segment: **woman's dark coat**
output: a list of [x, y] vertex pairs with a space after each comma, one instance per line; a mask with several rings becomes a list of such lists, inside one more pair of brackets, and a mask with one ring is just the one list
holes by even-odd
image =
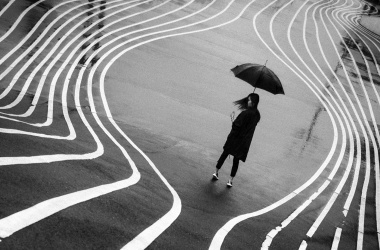
[[223, 148], [228, 154], [232, 155], [242, 161], [245, 162], [249, 149], [256, 126], [260, 119], [260, 112], [255, 108], [253, 109], [248, 109], [241, 112], [235, 120], [232, 125], [231, 131]]

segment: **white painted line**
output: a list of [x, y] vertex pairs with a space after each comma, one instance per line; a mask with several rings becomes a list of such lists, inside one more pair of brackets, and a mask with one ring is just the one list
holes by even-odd
[[6, 11], [7, 11], [10, 6], [15, 2], [15, 0], [11, 0], [6, 4], [8, 5], [4, 6], [0, 12], [0, 18], [5, 12]]
[[[314, 62], [318, 67], [325, 77], [330, 83], [330, 86], [334, 87], [333, 86], [330, 81], [325, 75], [319, 66], [310, 52], [309, 48], [307, 45], [305, 33], [306, 27], [306, 19], [308, 12], [311, 7], [311, 5], [305, 13], [303, 35], [304, 39], [304, 43], [308, 51], [310, 56], [312, 57]], [[348, 166], [351, 166], [353, 158], [353, 153], [352, 146], [351, 146], [353, 143], [352, 132], [349, 133], [350, 137], [350, 157], [349, 161]], [[329, 176], [328, 179], [332, 180], [339, 167], [339, 164], [336, 164], [333, 170]], [[346, 117], [343, 112], [340, 108], [338, 104], [335, 102], [342, 114], [345, 120], [346, 125], [349, 129], [350, 127]], [[317, 36], [319, 40], [318, 30], [318, 27], [317, 27], [315, 18], [314, 19], [314, 22], [316, 29]], [[288, 40], [291, 42], [289, 34], [291, 33], [289, 31], [288, 33]], [[325, 91], [329, 93], [331, 97], [330, 92], [325, 87]], [[352, 119], [350, 115], [350, 120], [353, 125], [354, 123]], [[314, 16], [315, 17], [315, 13], [316, 9], [314, 9], [313, 14], [313, 18]], [[357, 136], [357, 132], [355, 126], [354, 125], [355, 133]], [[317, 78], [311, 70], [309, 71]], [[343, 101], [341, 101], [344, 106], [345, 106]], [[295, 52], [296, 53], [296, 49], [293, 49]], [[313, 5], [317, 4], [317, 2], [313, 4]], [[299, 55], [300, 60], [302, 61], [302, 60]], [[322, 81], [321, 83], [320, 81], [321, 85], [323, 85]], [[331, 98], [335, 101], [335, 98]], [[326, 5], [329, 3], [325, 3]], [[342, 154], [341, 157], [343, 156]], [[341, 158], [340, 161], [342, 160]]]
[[307, 242], [303, 240], [301, 243], [300, 248], [299, 246], [299, 250], [306, 250], [307, 248]]
[[[36, 124], [39, 126], [46, 125], [50, 125], [53, 119], [48, 119], [54, 115], [52, 115], [53, 109], [54, 91], [56, 83], [60, 74], [74, 54], [75, 50], [73, 51], [63, 64], [58, 70], [53, 79], [49, 94], [48, 113], [48, 118], [46, 122], [42, 124]], [[62, 93], [62, 106], [66, 107], [63, 111], [68, 124], [69, 128], [73, 128], [69, 117], [67, 113], [67, 105], [66, 101], [67, 101], [66, 95], [69, 81], [65, 81]], [[130, 17], [142, 13], [147, 12], [160, 6], [170, 1], [168, 0], [160, 4], [155, 7], [139, 12], [135, 14], [124, 17], [112, 23], [112, 24]], [[128, 7], [120, 9], [118, 11], [108, 14], [107, 17], [114, 15], [120, 12], [139, 5], [153, 0], [147, 0], [134, 5], [129, 5]], [[80, 38], [82, 34], [103, 20], [98, 20], [98, 21], [93, 23], [93, 24], [76, 36], [76, 38]], [[45, 79], [41, 79], [37, 92], [34, 100], [38, 99], [37, 97], [41, 91]], [[46, 72], [50, 70], [54, 65], [56, 61], [58, 61], [59, 57], [55, 57], [49, 65], [45, 71]], [[70, 46], [75, 40], [73, 40], [62, 49], [61, 52], [67, 50]], [[77, 47], [78, 48], [93, 36], [97, 34], [94, 34], [85, 40], [80, 43]], [[63, 42], [62, 38], [59, 43], [55, 45], [55, 49]], [[123, 3], [112, 7], [115, 8], [127, 3]], [[69, 79], [70, 75], [71, 76], [73, 69], [67, 74]], [[74, 30], [80, 23], [70, 30], [70, 32]], [[109, 24], [101, 29], [104, 29], [111, 25]], [[68, 24], [73, 18], [72, 18], [67, 21]], [[56, 29], [56, 33], [60, 31], [60, 29]], [[28, 109], [28, 114], [32, 113]], [[98, 30], [97, 33], [101, 32], [101, 30]], [[35, 109], [34, 105], [31, 109]], [[111, 8], [108, 8], [108, 12], [111, 9]], [[46, 40], [46, 47], [48, 44]], [[52, 51], [48, 54], [51, 55]], [[73, 134], [76, 131], [72, 131]], [[96, 15], [97, 13], [92, 14]], [[44, 47], [39, 48], [43, 49]], [[134, 24], [133, 26], [138, 24]], [[59, 27], [62, 28], [63, 26]]]
[[[23, 39], [16, 44], [8, 53], [1, 58], [0, 59], [0, 65], [1, 65], [21, 47], [34, 33], [41, 24], [50, 14], [55, 12], [58, 8], [68, 3], [70, 3], [76, 1], [80, 1], [78, 0], [71, 0], [67, 1], [67, 0], [64, 2], [56, 5], [50, 9], [40, 18], [39, 19], [33, 27], [26, 35]], [[50, 29], [51, 25], [58, 21], [57, 20], [56, 18], [51, 24], [46, 27], [47, 30], [44, 30], [41, 34], [42, 37], [38, 37], [29, 47], [28, 45], [26, 51], [22, 54], [26, 55], [34, 48], [34, 44], [38, 44], [35, 42], [41, 40], [45, 33]], [[3, 72], [0, 77], [0, 80], [3, 79]], [[17, 65], [13, 63], [12, 63], [12, 65]]]
[[[40, 203], [33, 207], [24, 210], [0, 220], [0, 237], [4, 238], [19, 230], [63, 209], [76, 204], [99, 196], [111, 192], [124, 188], [137, 182], [140, 177], [140, 175], [134, 163], [125, 150], [109, 133], [103, 126], [102, 128], [120, 149], [128, 160], [133, 170], [133, 175], [129, 179], [111, 184], [99, 186], [94, 188], [73, 193], [63, 196], [54, 198]], [[71, 155], [56, 155], [50, 156], [39, 156], [27, 158], [25, 157], [9, 157], [13, 164], [18, 164], [13, 161], [23, 161], [26, 159], [32, 159], [27, 163], [40, 162], [50, 162], [56, 158], [67, 160], [75, 159], [75, 156]], [[87, 122], [81, 109], [78, 109], [78, 113], [89, 128], [95, 139], [97, 139], [97, 137]], [[103, 152], [103, 148], [99, 140], [97, 140], [98, 144], [98, 151], [101, 155]], [[6, 162], [9, 161], [7, 157], [1, 157], [0, 161]], [[96, 157], [100, 155], [93, 154], [91, 155]], [[83, 154], [79, 158], [84, 159]], [[78, 102], [78, 98], [74, 101]], [[77, 98], [79, 96], [76, 92]]]
[[357, 245], [356, 250], [362, 250], [363, 248], [363, 243], [364, 233], [360, 231], [358, 233]]
[[317, 219], [313, 224], [309, 230], [306, 235], [311, 238], [315, 232], [318, 228], [321, 223], [331, 208], [335, 201], [338, 196], [338, 194], [337, 193], [333, 193], [333, 194], [329, 201], [322, 211], [320, 215], [319, 215]]
[[342, 229], [338, 227], [337, 226], [336, 231], [334, 237], [333, 243], [331, 249], [332, 250], [337, 250], [339, 245]]
[[128, 179], [109, 184], [103, 185], [69, 194], [53, 198], [37, 204], [32, 207], [11, 215], [0, 220], [0, 237], [5, 238], [20, 230], [64, 209], [79, 203], [125, 188], [138, 182], [141, 177], [133, 163], [134, 174]]
[[[376, 153], [377, 149], [376, 143], [374, 143], [374, 152], [375, 164], [374, 168], [375, 170], [376, 196], [376, 205], [375, 203], [376, 211], [377, 231], [379, 235], [380, 229], [380, 189], [379, 158], [379, 154]], [[363, 36], [376, 48], [379, 53], [380, 49], [379, 46], [368, 36], [362, 30], [351, 24], [347, 24], [351, 27], [351, 30], [355, 29], [357, 31], [355, 33], [363, 44], [367, 50], [371, 54], [371, 58], [374, 62], [375, 68], [376, 66], [377, 75], [380, 75], [380, 69], [379, 64], [373, 52], [371, 47], [367, 44], [366, 40], [361, 38]], [[371, 85], [376, 96], [378, 105], [380, 106], [380, 98], [378, 93], [373, 82], [372, 74], [369, 69], [368, 75], [370, 79]], [[380, 147], [380, 137], [378, 129], [376, 124], [372, 120], [376, 135], [377, 141]], [[351, 200], [347, 200], [344, 211], [347, 211], [346, 206], [347, 202], [349, 205], [353, 197], [353, 192], [349, 199]], [[370, 69], [367, 63], [368, 58], [361, 54], [366, 63], [367, 68]], [[380, 249], [380, 237], [378, 237], [378, 244]], [[359, 32], [360, 34], [356, 33]], [[362, 54], [361, 50], [360, 51]]]
[[[345, 183], [344, 182], [340, 182], [342, 183], [338, 186], [338, 190], [342, 188], [343, 185], [341, 185]], [[332, 174], [331, 176], [330, 174], [330, 179], [332, 179], [333, 174], [337, 171], [335, 170]], [[346, 174], [350, 171], [346, 170]]]
[[[363, 234], [365, 233], [364, 228], [365, 215], [366, 205], [366, 196], [369, 183], [370, 173], [370, 162], [371, 161], [367, 160], [365, 178], [363, 185], [361, 199], [359, 213], [359, 219], [358, 232], [357, 249], [362, 249], [363, 245]], [[367, 158], [369, 154], [367, 150]]]
[[[28, 60], [23, 66], [16, 74], [15, 78], [17, 79], [21, 76], [22, 72], [26, 70], [45, 49], [62, 29], [63, 29], [81, 15], [85, 15], [88, 10], [79, 13], [68, 20], [50, 35], [34, 54]], [[53, 54], [64, 41], [63, 39], [54, 44], [55, 45], [38, 65], [34, 68], [32, 72], [27, 79], [23, 87], [23, 90], [27, 90], [35, 76], [42, 67], [50, 58]], [[45, 37], [40, 35], [33, 44], [16, 59], [16, 63], [22, 60], [22, 58], [26, 56], [33, 47], [36, 46], [39, 41]], [[32, 103], [34, 104], [38, 102], [38, 99], [42, 90], [43, 82], [41, 78], [38, 86]], [[0, 107], [0, 109], [8, 109], [15, 106], [21, 101], [23, 96], [19, 96], [11, 103], [4, 107]], [[44, 70], [43, 75], [47, 75], [51, 69], [59, 59], [61, 57], [56, 56], [46, 69]], [[72, 32], [89, 18], [98, 13], [94, 13], [94, 14], [79, 22], [72, 28], [67, 32], [71, 33]], [[0, 95], [0, 99], [7, 95], [12, 88], [14, 84], [10, 84]], [[54, 24], [60, 20], [56, 18], [44, 31], [42, 34], [47, 34], [48, 31], [51, 30]], [[64, 15], [69, 14], [74, 10], [78, 8], [78, 7], [87, 5], [89, 3], [85, 3], [78, 6], [72, 8], [63, 13], [61, 16], [66, 16]], [[0, 76], [1, 80], [5, 75], [9, 72], [4, 72]], [[122, 0], [115, 0], [112, 2], [118, 2]], [[87, 30], [83, 30], [81, 34], [85, 32]], [[98, 7], [94, 7], [90, 9], [95, 9]], [[93, 2], [101, 1], [102, 0], [97, 0]], [[52, 105], [50, 101], [48, 105]], [[50, 95], [53, 93], [50, 91]], [[126, 3], [122, 3], [121, 5]]]
[[[162, 229], [163, 223], [172, 222], [173, 220], [173, 214], [175, 218], [179, 216], [181, 206], [180, 204], [180, 200], [174, 189], [170, 188], [174, 198], [173, 209], [152, 226], [147, 229], [138, 236], [134, 240], [130, 242], [130, 244], [134, 242], [141, 242], [142, 238], [145, 242], [152, 240], [152, 231], [156, 232], [156, 233], [161, 231], [156, 229]], [[19, 215], [40, 213], [36, 207], [24, 210], [16, 214]], [[22, 225], [18, 225], [11, 229], [7, 228], [3, 230], [4, 234], [8, 234], [18, 230], [23, 227], [27, 226], [28, 223]], [[49, 212], [36, 217], [36, 219], [42, 219], [45, 215], [45, 217], [60, 210], [54, 205], [55, 208], [50, 208]], [[75, 96], [75, 101], [77, 105], [79, 102], [79, 92], [80, 88], [78, 86], [78, 81], [77, 84]], [[95, 113], [94, 113], [98, 123], [109, 136], [112, 137], [105, 129], [102, 125], [99, 119]], [[78, 112], [85, 123], [86, 120], [83, 115], [83, 114], [80, 108]], [[83, 198], [78, 200], [71, 204], [75, 204], [78, 202], [83, 202]], [[63, 199], [66, 199], [75, 194], [69, 194]], [[43, 204], [51, 202], [55, 204], [52, 200], [47, 200]], [[147, 159], [152, 166], [153, 168], [153, 163], [147, 157]], [[170, 186], [164, 178], [163, 180], [166, 184]], [[35, 157], [34, 160], [35, 160], [40, 157]], [[58, 207], [63, 207], [58, 204]], [[30, 223], [34, 223], [32, 220]], [[51, 158], [48, 159], [51, 160]], [[163, 178], [163, 176], [160, 177]]]
[[[146, 247], [157, 237], [178, 217], [180, 210], [180, 204], [178, 199], [177, 204], [173, 203], [172, 209], [163, 217], [154, 224], [146, 229], [126, 245], [122, 249], [143, 249]], [[108, 117], [112, 116], [108, 107], [105, 96], [104, 91], [104, 84], [105, 72], [110, 66], [113, 61], [109, 62], [101, 74], [101, 82], [100, 80], [101, 88], [101, 92], [103, 103], [106, 108], [106, 112]], [[168, 37], [199, 32], [201, 31], [199, 30], [191, 32], [186, 32], [178, 34], [152, 39], [148, 41], [148, 42]], [[130, 48], [117, 55], [117, 58], [131, 49]], [[93, 73], [100, 62], [100, 59], [93, 68], [92, 71]], [[176, 202], [176, 193], [173, 188], [172, 193]], [[120, 132], [122, 132], [121, 130], [113, 120], [111, 120]], [[89, 77], [89, 81], [88, 86], [91, 86], [91, 77]], [[139, 46], [143, 44], [147, 43], [147, 41], [139, 44]], [[88, 87], [88, 91], [92, 91], [90, 87]], [[91, 101], [93, 109], [95, 107]], [[213, 18], [220, 14], [220, 13], [212, 17]], [[215, 27], [204, 29], [207, 30]], [[109, 50], [107, 54], [111, 53]], [[225, 10], [227, 11], [228, 5]], [[169, 183], [166, 184], [170, 187]], [[91, 96], [90, 92], [88, 96]], [[160, 32], [154, 32], [157, 33], [162, 33]], [[136, 45], [132, 48], [137, 47]], [[209, 18], [205, 20], [212, 19]]]
[[[362, 192], [362, 197], [360, 206], [359, 225], [359, 235], [363, 227], [364, 229], [364, 223], [365, 207], [366, 205], [364, 201], [367, 194], [369, 178], [370, 178], [370, 153], [369, 144], [366, 136], [366, 172]], [[351, 88], [355, 94], [356, 99], [359, 107], [362, 113], [364, 122], [371, 139], [373, 147], [375, 152], [378, 151], [376, 141], [369, 125], [368, 120], [363, 109], [361, 104], [358, 99], [355, 91], [350, 81]], [[366, 89], [365, 90], [364, 84], [361, 77], [359, 79], [365, 95], [370, 112], [372, 118], [374, 120], [372, 107], [369, 100]], [[362, 247], [363, 243], [363, 237], [358, 237], [357, 247]], [[349, 49], [345, 42], [343, 43], [347, 50], [351, 58], [354, 59], [352, 53]], [[360, 76], [359, 70], [355, 62], [353, 65]], [[334, 26], [335, 28], [342, 39], [344, 38], [339, 34], [338, 29]], [[339, 23], [342, 28], [347, 31], [344, 26]], [[346, 71], [345, 71], [347, 79], [349, 79]], [[353, 39], [350, 33], [347, 34]], [[353, 42], [357, 45], [355, 41]], [[380, 223], [376, 224], [379, 225]], [[379, 243], [380, 246], [380, 240]], [[368, 66], [367, 69], [368, 71]]]
[[315, 231], [318, 227], [322, 220], [325, 216], [335, 200], [340, 191], [344, 184], [347, 178], [349, 173], [349, 169], [347, 169], [345, 173], [344, 177], [340, 183], [340, 184], [330, 200], [325, 208], [319, 216], [316, 221], [313, 225], [309, 231], [307, 235], [310, 237], [314, 234]]
[[[355, 168], [355, 172], [350, 192], [348, 199], [349, 201], [350, 196], [353, 197], [353, 195], [356, 189], [358, 179], [358, 175], [360, 167], [361, 157], [361, 148], [360, 143], [358, 143], [357, 144], [357, 164]], [[360, 126], [363, 131], [365, 130], [363, 125], [357, 112], [351, 100], [347, 94], [339, 79], [336, 75], [333, 69], [330, 68], [330, 70], [341, 87], [351, 105], [356, 116]], [[358, 132], [349, 112], [343, 102], [340, 96], [341, 95], [337, 95], [350, 118], [351, 123], [354, 129], [356, 140], [358, 142], [360, 141], [360, 138]], [[332, 39], [330, 33], [329, 33], [326, 25], [320, 11], [320, 19], [321, 19], [325, 29], [327, 32], [331, 41], [332, 41]], [[320, 48], [320, 50], [322, 50], [322, 46], [318, 35], [317, 36], [318, 40], [318, 44]], [[345, 206], [346, 208], [343, 212], [346, 216], [349, 208], [349, 203], [348, 206]], [[330, 85], [333, 89], [335, 93], [338, 93], [334, 86], [330, 82]], [[324, 59], [326, 63], [327, 65], [328, 63], [324, 53], [322, 53]], [[317, 35], [319, 31], [317, 24], [315, 27], [316, 29]], [[316, 23], [315, 19], [315, 15], [313, 15], [314, 21]], [[311, 56], [311, 53], [309, 49], [308, 50], [308, 51]], [[328, 79], [326, 75], [325, 74], [325, 78]], [[314, 61], [314, 57], [312, 57], [313, 59]], [[321, 69], [319, 70], [323, 72]], [[351, 158], [351, 153], [350, 156]]]
[[[113, 116], [109, 116], [107, 117], [111, 117]], [[114, 59], [112, 62], [115, 61]], [[95, 111], [94, 113], [96, 114]], [[116, 123], [115, 122], [115, 124], [116, 124]], [[173, 206], [174, 206], [174, 205], [173, 204]], [[144, 241], [145, 241], [145, 240], [144, 239]], [[137, 242], [137, 241], [136, 240], [136, 242]]]
[[[75, 131], [68, 114], [66, 100], [66, 93], [69, 82], [65, 82], [62, 97], [63, 101], [62, 104], [64, 117], [68, 126], [70, 132], [68, 136], [60, 138], [58, 137], [41, 134], [37, 136], [41, 137], [61, 139], [67, 139], [71, 140], [76, 137]], [[43, 123], [39, 123], [35, 124], [25, 123], [31, 125], [38, 126], [38, 127], [51, 125], [53, 120], [53, 108], [54, 94], [53, 87], [57, 81], [59, 73], [57, 72], [52, 82], [52, 86], [50, 90], [49, 96], [47, 120]], [[46, 78], [47, 72], [53, 67], [55, 63], [59, 58], [55, 58], [51, 63], [48, 68], [44, 73], [41, 79], [31, 106], [24, 115], [14, 115], [17, 116], [29, 116], [34, 110], [44, 83]], [[44, 61], [35, 69], [27, 81], [27, 85], [31, 82], [34, 76], [37, 72], [44, 62], [48, 60], [47, 56]], [[35, 56], [40, 52], [44, 50], [54, 36], [53, 34], [39, 49], [34, 55]], [[20, 101], [21, 101], [22, 95], [19, 95], [15, 102], [13, 103], [14, 105]], [[58, 32], [66, 25], [61, 25], [59, 29], [56, 30], [54, 34], [58, 34]], [[62, 16], [71, 12], [75, 8], [68, 9]], [[131, 8], [131, 5], [129, 7], [119, 10], [111, 15], [126, 9]], [[79, 14], [69, 20], [65, 23], [67, 24], [77, 16], [81, 15]], [[34, 58], [30, 58], [29, 63], [33, 62]], [[59, 43], [55, 45], [55, 49], [61, 44]], [[54, 23], [54, 22], [49, 25], [50, 29]], [[48, 28], [43, 31], [48, 33]], [[122, 4], [117, 5], [112, 7], [115, 8]], [[27, 65], [24, 65], [23, 69], [26, 69]], [[54, 50], [49, 53], [51, 56]], [[86, 3], [79, 6], [86, 5], [88, 4]], [[87, 11], [84, 11], [80, 14], [83, 14]], [[36, 39], [35, 43], [36, 45], [38, 41]], [[63, 70], [63, 67], [60, 67], [61, 71]], [[38, 39], [42, 39], [41, 35]], [[23, 73], [19, 72], [18, 74], [20, 75]], [[6, 106], [6, 108], [10, 108], [10, 106]], [[64, 42], [61, 39], [60, 43]], [[82, 33], [87, 31], [85, 29]], [[25, 89], [28, 86], [24, 86]], [[73, 30], [75, 29], [71, 29], [70, 32]], [[145, 3], [142, 2], [138, 4]], [[22, 92], [25, 93], [25, 91]]]
[[[329, 154], [324, 162], [314, 175], [305, 183], [300, 187], [287, 196], [275, 203], [270, 206], [278, 207], [292, 198], [311, 184], [320, 174], [326, 167], [328, 162], [330, 161], [335, 150], [336, 145], [337, 141], [337, 132], [336, 125], [332, 116], [328, 108], [325, 108], [330, 116], [330, 118], [333, 122], [334, 132], [334, 140], [332, 148]], [[243, 216], [237, 217], [231, 220], [226, 224], [218, 231], [211, 244], [209, 249], [220, 249], [224, 238], [226, 235], [226, 231], [228, 231], [236, 224], [242, 221], [246, 218], [250, 218], [258, 215], [261, 213], [250, 213], [252, 214], [247, 214]], [[265, 43], [257, 30], [256, 25], [253, 25], [258, 36], [261, 40], [273, 54], [277, 56], [282, 62], [290, 68], [282, 59], [278, 57], [276, 53]], [[255, 21], [258, 15], [275, 2], [273, 1], [255, 15], [253, 22], [255, 24]], [[299, 74], [292, 69], [293, 72], [301, 79], [303, 79]], [[269, 207], [264, 209], [270, 211]], [[305, 84], [307, 82], [304, 80]], [[315, 93], [313, 89], [311, 90]], [[318, 98], [320, 96], [316, 95]], [[321, 100], [322, 104], [324, 102]]]
[[[163, 39], [161, 38], [155, 38], [157, 39], [153, 39], [149, 41], [149, 42], [153, 40]], [[181, 35], [184, 33], [180, 34], [182, 33], [178, 34], [174, 34], [177, 35]], [[147, 42], [142, 42], [144, 43], [138, 44], [140, 45], [145, 43]], [[104, 97], [103, 100], [106, 100]], [[292, 194], [290, 195], [294, 195], [296, 194]], [[127, 49], [129, 50], [132, 48]], [[169, 37], [171, 36], [166, 36]], [[110, 53], [109, 51], [108, 53]], [[190, 33], [190, 32], [189, 31], [189, 33]], [[174, 35], [173, 34], [173, 36], [174, 36]], [[104, 72], [104, 71], [103, 70], [103, 72]], [[104, 74], [103, 73], [103, 75], [104, 75]], [[103, 77], [104, 79], [104, 76]], [[90, 79], [91, 79], [91, 78], [90, 77]], [[108, 116], [109, 116], [109, 115], [108, 114]], [[226, 231], [226, 230], [225, 229], [225, 231]]]
[[27, 164], [47, 163], [63, 161], [74, 160], [88, 160], [93, 159], [99, 157], [103, 154], [104, 150], [103, 149], [103, 145], [99, 144], [97, 150], [91, 153], [83, 154], [84, 155], [79, 155], [71, 154], [73, 155], [59, 154], [44, 155], [30, 156], [8, 157], [1, 157], [0, 160], [0, 166], [10, 165]]
[[[22, 130], [14, 129], [10, 129], [0, 128], [0, 133], [9, 134], [17, 134], [31, 136], [43, 138], [49, 139], [53, 139], [62, 140], [62, 139], [69, 140], [73, 140], [76, 138], [71, 135], [71, 136], [64, 137], [55, 135], [41, 134], [42, 133], [29, 132]], [[0, 163], [2, 158], [4, 157], [0, 157]], [[2, 165], [1, 163], [0, 166]], [[26, 162], [25, 163], [26, 165]]]
[[1, 42], [8, 37], [20, 22], [27, 13], [30, 10], [45, 0], [39, 0], [39, 1], [31, 5], [20, 14], [20, 15], [10, 28], [4, 35], [0, 37], [0, 42]]
[[316, 193], [315, 193], [306, 201], [281, 223], [281, 226], [277, 227], [275, 227], [277, 228], [272, 230], [267, 234], [266, 239], [263, 243], [261, 249], [266, 249], [270, 246], [273, 239], [277, 234], [279, 232], [283, 229], [294, 219], [319, 195], [323, 192], [328, 185], [329, 185], [330, 181], [326, 180]]

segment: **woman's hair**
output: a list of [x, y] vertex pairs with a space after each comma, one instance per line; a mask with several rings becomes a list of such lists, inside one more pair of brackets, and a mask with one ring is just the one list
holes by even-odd
[[234, 102], [233, 101], [234, 105], [238, 106], [238, 109], [243, 110], [245, 110], [249, 108], [248, 105], [248, 98], [251, 97], [251, 100], [253, 104], [253, 108], [257, 108], [259, 103], [259, 95], [255, 93], [251, 93], [246, 97], [241, 99]]

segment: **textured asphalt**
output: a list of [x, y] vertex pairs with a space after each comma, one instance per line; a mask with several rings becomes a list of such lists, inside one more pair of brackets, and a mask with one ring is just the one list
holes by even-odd
[[[320, 189], [339, 159], [339, 150], [333, 152], [330, 162], [317, 179], [292, 198], [280, 205], [275, 204], [291, 194], [314, 176], [331, 151], [335, 135], [339, 138], [337, 150], [345, 143], [342, 130], [334, 134], [333, 123], [321, 102], [300, 77], [279, 59], [280, 52], [271, 38], [270, 20], [287, 2], [278, 1], [257, 18], [257, 34], [251, 19], [269, 4], [264, 1], [256, 1], [246, 9], [240, 19], [222, 26], [200, 32], [194, 31], [218, 25], [237, 16], [250, 1], [236, 1], [224, 14], [208, 22], [179, 30], [188, 34], [175, 35], [177, 31], [166, 32], [169, 37], [142, 44], [125, 52], [112, 63], [105, 77], [105, 95], [114, 120], [135, 145], [147, 155], [181, 199], [180, 215], [146, 248], [151, 249], [208, 249], [216, 233], [231, 219], [258, 211], [266, 211], [240, 222], [229, 231], [222, 244], [222, 249], [260, 249], [268, 234]], [[65, 155], [84, 154], [97, 150], [96, 144], [80, 113], [85, 117], [104, 147], [104, 154], [93, 159], [60, 161], [43, 163], [7, 164], [5, 159], [0, 167], [0, 231], [7, 226], [1, 224], [1, 220], [46, 200], [86, 189], [127, 179], [135, 174], [130, 163], [94, 117], [85, 85], [92, 66], [87, 65], [81, 84], [80, 105], [75, 104], [75, 81], [84, 65], [78, 64], [71, 76], [68, 92], [68, 112], [77, 136], [74, 140], [54, 139], [3, 131], [8, 129], [66, 137], [70, 133], [62, 108], [64, 75], [58, 78], [54, 102], [53, 123], [43, 128], [24, 123], [45, 123], [49, 100], [49, 84], [64, 59], [60, 59], [49, 74], [33, 115], [25, 118], [7, 119], [13, 114], [22, 114], [30, 107], [42, 70], [36, 75], [22, 100], [14, 107], [3, 110], [0, 121], [0, 158], [61, 154]], [[120, 249], [171, 210], [174, 199], [167, 185], [138, 150], [119, 133], [107, 116], [101, 93], [100, 76], [107, 63], [128, 47], [124, 46], [112, 53], [96, 70], [92, 87], [97, 114], [105, 127], [132, 159], [141, 175], [140, 180], [134, 185], [71, 206], [15, 232], [8, 237], [1, 237], [0, 249]], [[369, 146], [370, 159], [366, 159], [366, 147], [363, 136], [369, 132], [360, 132], [360, 141], [355, 141], [355, 154], [361, 148], [359, 176], [351, 207], [346, 217], [342, 212], [343, 205], [350, 191], [354, 170], [313, 237], [306, 234], [333, 195], [349, 162], [350, 147], [346, 147], [338, 170], [330, 185], [285, 228], [272, 240], [270, 249], [297, 249], [306, 241], [309, 249], [331, 249], [337, 228], [343, 228], [338, 249], [356, 249], [362, 188], [365, 182], [367, 160], [371, 166], [368, 186], [363, 249], [379, 249], [378, 230], [376, 226], [376, 178], [375, 145], [379, 145], [379, 138]], [[230, 69], [239, 64], [248, 62], [265, 63], [266, 59], [268, 66], [276, 72], [283, 83], [285, 95], [273, 95], [258, 89], [261, 99], [259, 107], [262, 118], [256, 130], [247, 161], [241, 164], [231, 190], [226, 187], [232, 161], [228, 158], [222, 169], [218, 182], [211, 179], [215, 164], [231, 127], [230, 112], [237, 111], [232, 102], [249, 94], [254, 89], [232, 75]], [[46, 11], [61, 1], [46, 1], [33, 9], [10, 36], [0, 43], [0, 55], [4, 56], [25, 36]], [[277, 16], [272, 31], [279, 43], [303, 72], [309, 72], [291, 51], [286, 32], [292, 17], [304, 2], [296, 0]], [[360, 89], [354, 63], [361, 65], [362, 75], [367, 77], [359, 50], [353, 46], [351, 59], [344, 51], [341, 40], [336, 34], [333, 38], [356, 89]], [[31, 71], [68, 30], [67, 27], [43, 52], [40, 58], [22, 73], [17, 83], [7, 95], [0, 99], [0, 106], [4, 107], [15, 100]], [[17, 1], [0, 18], [1, 35], [5, 33], [16, 19], [33, 1]], [[323, 31], [320, 35], [330, 66], [320, 63], [325, 71], [331, 66], [342, 80], [345, 75], [326, 35]], [[116, 25], [115, 29], [167, 12], [190, 1], [172, 1], [160, 8]], [[138, 27], [148, 27], [183, 16], [207, 6], [212, 1], [196, 1], [185, 9]], [[172, 28], [201, 20], [219, 12], [231, 1], [217, 1], [201, 14], [164, 28]], [[303, 20], [299, 16], [292, 32], [293, 41], [302, 56], [307, 56], [301, 36]], [[27, 44], [31, 44], [45, 28], [66, 9], [62, 8], [50, 15], [29, 39]], [[148, 9], [165, 1], [154, 1], [106, 19], [105, 24], [138, 10]], [[27, 58], [21, 61], [12, 72], [0, 80], [1, 93], [5, 90], [15, 76], [14, 72], [23, 66]], [[0, 65], [1, 73], [29, 46], [24, 45]], [[308, 44], [315, 52], [318, 48], [314, 27], [306, 31]], [[374, 118], [380, 119], [380, 108], [372, 91], [369, 98], [374, 110]], [[89, 7], [85, 5], [58, 22], [55, 29], [70, 17]], [[369, 110], [364, 93], [359, 91], [358, 95], [368, 116]], [[100, 46], [126, 32], [117, 32], [100, 42]], [[379, 74], [373, 73], [375, 90], [380, 93]], [[154, 35], [131, 42], [129, 47], [159, 36]], [[68, 41], [85, 28], [81, 27], [68, 35]], [[315, 66], [311, 67], [320, 79], [324, 79]], [[354, 95], [346, 83], [345, 87], [356, 104]], [[88, 1], [78, 1], [65, 7], [71, 7]], [[370, 66], [373, 71], [376, 65], [372, 59]], [[321, 62], [320, 52], [314, 55]], [[365, 89], [372, 90], [367, 81]], [[334, 96], [343, 95], [341, 89]], [[69, 56], [71, 47], [63, 56]], [[380, 50], [374, 57], [380, 59]], [[72, 61], [63, 72], [67, 73]], [[139, 36], [152, 31], [142, 31]], [[4, 7], [8, 1], [0, 1]], [[268, 48], [276, 48], [273, 54]], [[103, 50], [97, 59], [105, 55]], [[350, 105], [346, 97], [343, 102]]]

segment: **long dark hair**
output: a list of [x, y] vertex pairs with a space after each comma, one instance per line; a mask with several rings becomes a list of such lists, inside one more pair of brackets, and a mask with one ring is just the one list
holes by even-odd
[[259, 95], [255, 93], [252, 93], [248, 95], [248, 96], [241, 99], [233, 102], [234, 104], [234, 105], [238, 106], [238, 109], [243, 110], [249, 109], [248, 104], [248, 98], [251, 97], [251, 101], [253, 102], [253, 109], [257, 109], [259, 102]]

